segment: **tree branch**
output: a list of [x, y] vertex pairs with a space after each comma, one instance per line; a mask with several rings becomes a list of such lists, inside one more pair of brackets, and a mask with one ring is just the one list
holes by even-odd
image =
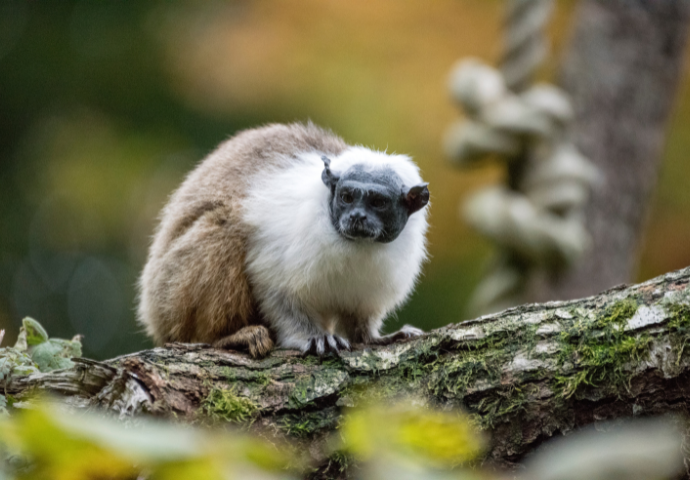
[[244, 354], [214, 349], [204, 345], [176, 344], [126, 355], [104, 362], [76, 358], [74, 368], [11, 378], [3, 385], [7, 393], [20, 398], [38, 390], [59, 393], [66, 403], [79, 407], [99, 406], [119, 413], [123, 417], [141, 413], [190, 419], [210, 417], [276, 429], [315, 445], [337, 427], [343, 407], [354, 406], [368, 397], [383, 400], [411, 394], [427, 404], [445, 408], [460, 407], [474, 414], [480, 423], [493, 433], [489, 459], [500, 466], [511, 466], [547, 438], [603, 419], [686, 411], [690, 392], [690, 349], [685, 349], [690, 329], [690, 267], [634, 286], [616, 288], [582, 300], [528, 305], [435, 330], [413, 340], [384, 347], [361, 347], [332, 358], [301, 357], [294, 351], [277, 351], [264, 360], [252, 360]]

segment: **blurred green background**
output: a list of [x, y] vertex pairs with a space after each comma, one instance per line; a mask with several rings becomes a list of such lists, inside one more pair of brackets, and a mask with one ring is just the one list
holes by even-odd
[[[134, 322], [135, 286], [159, 212], [167, 197], [191, 168], [221, 141], [240, 129], [267, 123], [310, 119], [341, 134], [348, 142], [413, 155], [432, 191], [430, 244], [431, 260], [411, 301], [387, 324], [412, 323], [429, 329], [465, 319], [464, 307], [492, 248], [469, 228], [459, 219], [458, 206], [469, 192], [502, 177], [495, 165], [462, 172], [449, 167], [440, 150], [443, 131], [459, 114], [447, 95], [446, 78], [453, 63], [463, 56], [477, 56], [495, 63], [501, 47], [502, 0], [318, 0], [170, 2], [17, 1], [3, 0], [0, 4], [0, 320], [12, 343], [23, 315], [37, 318], [56, 337], [84, 333], [85, 357], [107, 358], [151, 345]], [[670, 126], [662, 173], [651, 211], [645, 246], [640, 253], [639, 280], [690, 264], [690, 161], [690, 83], [684, 78]], [[554, 53], [541, 76], [555, 79], [576, 2], [559, 0], [550, 29]]]

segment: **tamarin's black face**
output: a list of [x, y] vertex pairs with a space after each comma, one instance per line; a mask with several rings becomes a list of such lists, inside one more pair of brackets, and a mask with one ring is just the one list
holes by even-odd
[[418, 211], [428, 203], [429, 193], [426, 183], [408, 188], [404, 186], [400, 177], [391, 169], [368, 171], [361, 165], [356, 165], [339, 175], [333, 173], [330, 169], [330, 159], [322, 156], [325, 166], [322, 176], [323, 183], [331, 189], [330, 214], [332, 223], [337, 232], [349, 241], [364, 240], [387, 243], [396, 239], [404, 228], [410, 215]]

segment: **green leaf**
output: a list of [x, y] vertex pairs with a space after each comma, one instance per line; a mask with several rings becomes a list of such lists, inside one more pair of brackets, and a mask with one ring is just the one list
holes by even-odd
[[[32, 361], [31, 366], [36, 367], [42, 372], [47, 372], [59, 369], [71, 368], [74, 364], [70, 359], [74, 357], [80, 357], [82, 354], [80, 336], [75, 336], [72, 340], [58, 339], [50, 339], [46, 331], [40, 323], [29, 317], [22, 320], [23, 325], [14, 348], [10, 349], [0, 349], [5, 351], [5, 356], [0, 352], [0, 358], [6, 357], [10, 362], [3, 366], [0, 361], [0, 379], [7, 378], [8, 373], [19, 374], [15, 367], [19, 367], [17, 353], [22, 352], [28, 353]], [[21, 374], [27, 374], [25, 369]], [[25, 361], [20, 365], [27, 365]]]
[[47, 333], [43, 326], [36, 320], [30, 317], [25, 317], [22, 321], [23, 326], [21, 328], [25, 333], [27, 346], [29, 347], [46, 342], [49, 338]]
[[51, 339], [30, 349], [30, 354], [32, 359], [36, 364], [41, 372], [47, 372], [59, 369], [70, 368], [75, 364], [69, 359], [81, 356], [81, 342], [77, 339], [73, 340], [55, 339]]
[[6, 347], [4, 348], [0, 348], [0, 380], [7, 382], [10, 377], [14, 375], [21, 376], [39, 372], [38, 368], [27, 352], [11, 347]]

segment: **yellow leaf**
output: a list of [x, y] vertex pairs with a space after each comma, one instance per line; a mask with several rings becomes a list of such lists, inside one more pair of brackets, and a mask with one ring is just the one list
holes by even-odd
[[379, 405], [356, 410], [347, 415], [343, 423], [342, 432], [345, 449], [362, 459], [366, 460], [387, 452], [416, 458], [420, 461], [440, 467], [450, 467], [462, 464], [477, 457], [482, 452], [484, 445], [484, 437], [466, 415], [456, 412], [445, 412], [430, 410], [406, 404], [402, 404], [392, 407]]
[[[228, 431], [208, 430], [140, 418], [135, 426], [126, 426], [114, 419], [90, 413], [77, 414], [53, 404], [39, 402], [34, 409], [18, 411], [0, 422], [0, 441], [11, 451], [16, 452], [29, 460], [29, 469], [16, 478], [24, 480], [131, 480], [143, 472], [152, 480], [225, 480], [246, 477], [245, 472], [252, 472], [252, 478], [272, 479], [276, 477], [271, 473], [285, 468], [289, 459], [275, 447], [257, 438]], [[283, 473], [280, 478], [290, 478]]]
[[0, 422], [0, 438], [11, 448], [19, 450], [31, 460], [32, 468], [17, 478], [37, 480], [81, 480], [126, 478], [135, 472], [132, 462], [127, 459], [91, 442], [87, 439], [71, 435], [58, 426], [44, 409], [33, 409], [20, 412], [14, 415], [11, 420]]

